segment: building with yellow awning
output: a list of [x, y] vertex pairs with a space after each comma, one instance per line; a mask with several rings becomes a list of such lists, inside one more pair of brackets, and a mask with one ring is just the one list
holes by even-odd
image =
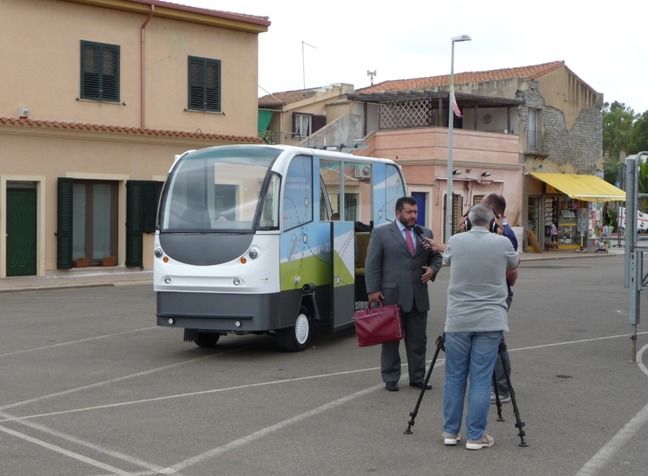
[[542, 194], [542, 200], [537, 200], [537, 210], [529, 210], [529, 217], [536, 220], [536, 230], [544, 230], [544, 236], [536, 238], [544, 249], [580, 249], [589, 245], [595, 240], [599, 239], [604, 232], [603, 226], [604, 216], [607, 212], [606, 202], [617, 201], [625, 201], [626, 195], [624, 191], [596, 176], [575, 174], [558, 173], [532, 172], [527, 175], [533, 178], [529, 188], [537, 194]]
[[[534, 172], [529, 174], [542, 181], [552, 188], [559, 191], [571, 198], [589, 202], [625, 201], [626, 195], [624, 191], [596, 176], [590, 175], [567, 174], [559, 173], [544, 173]], [[551, 193], [549, 188], [546, 193]]]

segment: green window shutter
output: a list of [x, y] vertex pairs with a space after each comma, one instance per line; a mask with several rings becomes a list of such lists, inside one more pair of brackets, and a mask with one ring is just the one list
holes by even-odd
[[204, 62], [197, 58], [193, 58], [189, 57], [189, 101], [188, 108], [194, 110], [200, 110], [204, 109]]
[[58, 191], [57, 198], [57, 269], [69, 269], [73, 267], [73, 245], [72, 241], [73, 237], [73, 179], [59, 177], [57, 187]]
[[221, 112], [221, 64], [219, 60], [206, 60], [206, 76], [205, 80], [206, 102], [205, 108], [209, 111], [216, 112]]
[[163, 182], [152, 181], [144, 183], [143, 208], [143, 233], [151, 233], [155, 232], [156, 226], [157, 210]]
[[127, 189], [126, 220], [126, 266], [130, 267], [143, 266], [143, 214], [144, 198], [145, 182], [139, 181], [127, 181], [126, 185]]
[[143, 234], [155, 232], [156, 226], [157, 208], [163, 182], [149, 181], [129, 180], [126, 185], [127, 189], [126, 250], [126, 266], [132, 267], [139, 266], [143, 266]]
[[120, 93], [120, 47], [116, 45], [103, 44], [85, 41], [81, 41], [81, 98], [86, 99], [113, 101], [119, 101]]
[[188, 76], [188, 109], [193, 110], [199, 110], [215, 112], [221, 112], [221, 61], [217, 60], [193, 57], [189, 57]]

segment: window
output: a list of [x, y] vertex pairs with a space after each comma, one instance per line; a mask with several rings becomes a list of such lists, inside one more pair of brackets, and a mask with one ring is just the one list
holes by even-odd
[[313, 217], [312, 204], [312, 172], [311, 157], [298, 156], [293, 158], [287, 172], [284, 192], [283, 215], [283, 229], [288, 230], [312, 221]]
[[270, 178], [266, 191], [265, 197], [263, 201], [263, 205], [258, 228], [264, 230], [279, 229], [279, 199], [281, 183], [279, 175], [273, 173]]
[[385, 218], [390, 221], [394, 221], [396, 219], [395, 210], [396, 201], [405, 195], [404, 185], [400, 174], [396, 166], [390, 165], [386, 165], [386, 173], [385, 190], [386, 194], [385, 203]]
[[298, 138], [302, 138], [307, 137], [311, 134], [312, 128], [312, 116], [309, 114], [293, 113], [293, 135]]
[[529, 108], [528, 111], [527, 138], [527, 150], [533, 152], [540, 151], [540, 128], [539, 124], [540, 114], [540, 109]]
[[81, 262], [94, 265], [100, 264], [103, 258], [113, 257], [117, 256], [117, 235], [118, 231], [117, 218], [118, 205], [117, 200], [117, 182], [110, 181], [78, 180], [67, 178], [58, 178], [58, 226], [57, 230], [58, 246], [57, 267], [61, 269], [68, 269], [74, 266], [81, 266]]
[[86, 99], [106, 101], [119, 101], [120, 95], [120, 47], [116, 45], [103, 44], [85, 41], [81, 41], [81, 98]]
[[188, 109], [191, 110], [215, 112], [221, 112], [221, 61], [219, 60], [194, 57], [189, 57], [188, 76], [188, 83], [189, 87], [188, 96]]

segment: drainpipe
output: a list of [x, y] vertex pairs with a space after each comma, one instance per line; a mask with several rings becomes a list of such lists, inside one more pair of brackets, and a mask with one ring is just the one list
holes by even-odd
[[141, 80], [140, 89], [140, 129], [145, 129], [145, 55], [145, 29], [155, 12], [155, 5], [151, 4], [150, 12], [146, 19], [141, 26], [140, 31], [140, 82]]

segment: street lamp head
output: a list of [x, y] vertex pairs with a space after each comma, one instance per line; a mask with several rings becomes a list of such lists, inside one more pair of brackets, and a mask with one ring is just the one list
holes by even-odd
[[452, 42], [458, 42], [471, 41], [471, 37], [467, 35], [461, 35], [452, 38]]

